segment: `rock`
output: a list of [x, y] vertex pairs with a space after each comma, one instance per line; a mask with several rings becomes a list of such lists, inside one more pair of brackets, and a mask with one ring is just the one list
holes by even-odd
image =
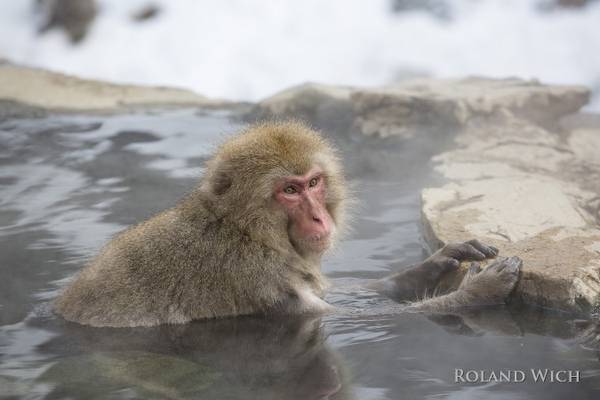
[[572, 113], [582, 107], [589, 99], [589, 90], [579, 87], [557, 86], [544, 86], [537, 82], [514, 79], [497, 80], [477, 78], [470, 78], [459, 80], [413, 80], [394, 86], [376, 89], [361, 90], [351, 94], [358, 125], [365, 134], [384, 136], [394, 135], [415, 127], [426, 125], [441, 125], [449, 127], [461, 127], [475, 118], [504, 119], [508, 116], [515, 116], [538, 123], [551, 123], [562, 116]]
[[23, 67], [8, 63], [0, 63], [0, 100], [11, 101], [52, 110], [75, 111], [112, 111], [142, 106], [178, 106], [219, 107], [232, 106], [234, 103], [216, 99], [210, 99], [182, 89], [113, 84], [100, 81], [81, 79], [58, 73], [38, 69]]
[[[576, 127], [554, 125], [553, 129], [546, 127], [552, 116], [544, 117], [543, 109], [538, 109], [536, 119], [525, 118], [519, 110], [500, 120], [469, 121], [455, 138], [457, 148], [434, 157], [435, 170], [451, 182], [440, 187], [424, 189], [422, 193], [422, 214], [426, 241], [435, 249], [446, 243], [476, 237], [500, 248], [504, 255], [519, 255], [524, 261], [522, 277], [515, 292], [515, 297], [524, 303], [576, 312], [590, 312], [597, 306], [600, 292], [600, 230], [598, 224], [598, 202], [600, 190], [600, 159], [597, 152], [600, 144], [600, 124]], [[559, 107], [555, 104], [547, 110], [550, 115], [560, 109], [567, 113], [571, 107]], [[567, 97], [569, 104], [576, 96], [572, 95]], [[556, 102], [561, 97], [552, 95]]]
[[449, 132], [457, 130], [472, 120], [479, 118], [498, 120], [514, 118], [544, 126], [554, 124], [557, 120], [578, 110], [589, 100], [589, 91], [583, 87], [571, 86], [547, 86], [535, 81], [526, 81], [518, 79], [498, 79], [468, 78], [459, 80], [414, 79], [390, 86], [375, 88], [344, 87], [312, 84], [301, 85], [287, 90], [259, 102], [253, 111], [253, 116], [290, 116], [303, 118], [318, 124], [331, 118], [340, 121], [340, 115], [351, 122], [347, 124], [367, 136], [410, 138], [420, 133], [423, 127], [442, 126]]

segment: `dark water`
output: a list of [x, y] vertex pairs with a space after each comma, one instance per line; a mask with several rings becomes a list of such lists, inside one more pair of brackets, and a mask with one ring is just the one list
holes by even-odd
[[[372, 143], [340, 131], [334, 138], [343, 151], [358, 203], [354, 231], [322, 265], [334, 286], [327, 299], [338, 307], [362, 312], [334, 314], [321, 319], [307, 318], [276, 319], [241, 318], [144, 329], [101, 329], [78, 326], [51, 315], [47, 305], [65, 283], [112, 234], [171, 205], [192, 187], [215, 143], [239, 127], [229, 114], [185, 110], [115, 116], [52, 116], [40, 119], [8, 119], [0, 123], [0, 399], [362, 399], [420, 399], [424, 398], [509, 399], [596, 399], [600, 393], [600, 363], [596, 351], [581, 345], [576, 337], [582, 335], [570, 316], [503, 308], [471, 311], [461, 316], [430, 316], [396, 313], [391, 302], [359, 289], [359, 282], [379, 277], [425, 257], [426, 250], [420, 238], [419, 189], [433, 180], [426, 161], [432, 150], [427, 139], [419, 138], [401, 143]], [[528, 371], [532, 368], [580, 371], [580, 383], [535, 383], [528, 374], [526, 383], [454, 383], [454, 374], [456, 369]]]

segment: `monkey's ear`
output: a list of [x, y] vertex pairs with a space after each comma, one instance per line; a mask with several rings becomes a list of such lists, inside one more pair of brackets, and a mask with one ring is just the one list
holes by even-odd
[[229, 190], [232, 185], [232, 180], [230, 176], [224, 171], [218, 171], [214, 176], [211, 184], [212, 192], [216, 195], [223, 195]]

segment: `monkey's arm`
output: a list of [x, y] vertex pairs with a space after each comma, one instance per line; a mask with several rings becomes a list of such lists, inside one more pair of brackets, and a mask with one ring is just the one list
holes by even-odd
[[414, 301], [432, 296], [436, 288], [444, 274], [457, 268], [463, 260], [481, 260], [494, 257], [499, 253], [495, 247], [484, 245], [476, 239], [462, 243], [448, 244], [421, 263], [413, 266], [368, 285], [368, 287], [397, 301]]
[[456, 291], [442, 296], [430, 298], [410, 305], [408, 309], [416, 311], [435, 312], [456, 310], [465, 307], [495, 305], [504, 304], [509, 295], [514, 288], [518, 280], [520, 271], [522, 264], [522, 260], [517, 257], [510, 257], [497, 260], [482, 271], [478, 263], [473, 263]]

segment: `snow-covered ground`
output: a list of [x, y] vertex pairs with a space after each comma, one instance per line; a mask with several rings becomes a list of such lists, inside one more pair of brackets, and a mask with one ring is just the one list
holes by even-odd
[[[44, 67], [77, 75], [120, 82], [187, 87], [205, 95], [233, 99], [256, 100], [282, 89], [306, 81], [360, 85], [384, 84], [409, 76], [457, 77], [474, 74], [496, 77], [516, 76], [554, 83], [585, 84], [600, 93], [600, 2], [594, 2], [584, 8], [555, 11], [540, 11], [539, 0], [448, 0], [452, 17], [444, 20], [424, 11], [392, 13], [390, 0], [303, 0], [289, 1], [267, 0], [153, 0], [162, 10], [157, 18], [141, 23], [131, 22], [131, 14], [150, 2], [146, 0], [98, 0], [101, 10], [88, 36], [81, 45], [72, 46], [62, 31], [54, 30], [41, 37], [37, 35], [31, 0], [0, 0], [0, 55], [19, 63]], [[600, 101], [596, 95], [592, 109], [600, 110]]]

